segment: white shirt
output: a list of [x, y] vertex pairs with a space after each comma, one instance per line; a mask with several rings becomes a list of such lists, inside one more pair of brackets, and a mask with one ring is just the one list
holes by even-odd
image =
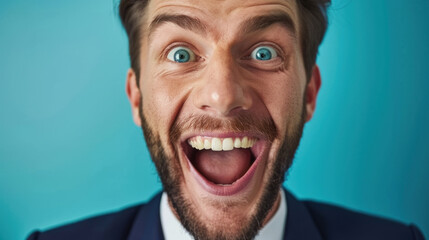
[[[162, 227], [165, 240], [192, 240], [194, 239], [187, 231], [176, 217], [170, 208], [168, 201], [168, 197], [165, 191], [162, 195], [160, 209], [160, 214]], [[281, 196], [280, 205], [273, 217], [269, 221], [259, 232], [255, 239], [256, 240], [279, 240], [283, 239], [283, 235], [286, 222], [287, 210], [287, 205], [284, 191], [285, 190], [281, 189], [280, 194]]]

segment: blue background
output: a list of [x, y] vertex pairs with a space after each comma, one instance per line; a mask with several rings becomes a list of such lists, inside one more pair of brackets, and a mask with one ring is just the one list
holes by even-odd
[[[126, 36], [120, 25], [115, 8], [117, 0], [34, 1], [28, 0], [1, 1], [0, 15], [0, 240], [22, 239], [34, 228], [44, 229], [87, 216], [146, 200], [162, 187], [151, 162], [139, 128], [133, 124], [124, 88], [126, 72], [129, 65]], [[330, 11], [331, 25], [320, 51], [318, 62], [321, 68], [323, 81], [315, 116], [305, 129], [304, 136], [286, 185], [299, 197], [317, 199], [419, 225], [425, 234], [429, 236], [429, 108], [426, 100], [429, 87], [427, 75], [429, 50], [429, 0], [396, 1], [388, 0], [336, 0]]]

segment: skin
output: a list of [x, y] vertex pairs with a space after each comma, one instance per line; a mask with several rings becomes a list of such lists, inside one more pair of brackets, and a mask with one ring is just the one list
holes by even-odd
[[[299, 24], [295, 1], [278, 0], [230, 1], [218, 0], [204, 1], [182, 0], [151, 0], [148, 6], [146, 14], [145, 33], [149, 31], [149, 23], [157, 16], [164, 13], [176, 13], [198, 18], [205, 27], [205, 33], [195, 29], [185, 29], [173, 23], [164, 23], [142, 38], [140, 59], [141, 69], [139, 78], [130, 68], [127, 76], [126, 91], [130, 101], [134, 120], [137, 125], [142, 126], [142, 120], [138, 110], [141, 103], [146, 122], [159, 138], [166, 155], [176, 164], [181, 181], [177, 185], [184, 197], [190, 202], [200, 221], [208, 223], [213, 231], [227, 227], [232, 231], [241, 227], [243, 219], [249, 219], [257, 211], [256, 206], [262, 197], [264, 188], [269, 183], [274, 164], [284, 140], [290, 132], [297, 128], [304, 109], [307, 123], [312, 117], [315, 109], [317, 94], [321, 84], [319, 69], [315, 64], [311, 77], [305, 74], [299, 38]], [[262, 118], [272, 119], [277, 130], [276, 139], [264, 142], [263, 160], [246, 188], [231, 196], [220, 196], [208, 193], [191, 174], [181, 148], [181, 141], [174, 142], [169, 137], [169, 132], [174, 123], [193, 115], [205, 115], [221, 120], [226, 120], [236, 117], [244, 112]], [[280, 23], [276, 23], [266, 28], [253, 32], [242, 34], [241, 24], [250, 17], [273, 13], [273, 11], [287, 13], [295, 26], [295, 32]], [[168, 52], [174, 46], [183, 46], [192, 50], [197, 57], [195, 61], [182, 64], [167, 59]], [[252, 51], [259, 46], [269, 46], [277, 49], [278, 57], [269, 61], [260, 61], [249, 58]], [[263, 222], [268, 222], [278, 208], [280, 199], [278, 196]], [[230, 134], [232, 130], [223, 129], [210, 132], [216, 134]], [[136, 86], [139, 79], [140, 88]], [[185, 135], [193, 132], [189, 130]], [[175, 158], [175, 151], [179, 157]]]

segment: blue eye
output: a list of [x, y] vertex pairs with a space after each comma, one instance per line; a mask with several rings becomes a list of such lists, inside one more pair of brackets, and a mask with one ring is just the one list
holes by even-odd
[[184, 63], [195, 60], [195, 54], [189, 49], [185, 47], [176, 47], [169, 51], [169, 52], [167, 56], [168, 59], [172, 61], [180, 63]]
[[274, 48], [266, 46], [262, 46], [253, 50], [251, 54], [251, 57], [254, 59], [262, 61], [267, 61], [277, 57], [278, 56], [277, 52]]

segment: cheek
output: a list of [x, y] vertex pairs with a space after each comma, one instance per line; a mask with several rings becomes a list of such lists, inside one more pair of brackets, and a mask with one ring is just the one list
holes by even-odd
[[154, 131], [158, 132], [163, 142], [168, 141], [167, 137], [170, 129], [177, 117], [177, 116], [181, 109], [185, 100], [188, 86], [176, 79], [167, 79], [156, 72], [156, 68], [154, 66], [154, 71], [146, 76], [142, 82], [142, 88], [143, 110], [148, 122], [150, 123]]
[[153, 84], [144, 84], [142, 87], [142, 101], [143, 111], [147, 121], [149, 122], [152, 127], [154, 131], [161, 132], [161, 136], [165, 135], [164, 133], [168, 129], [164, 129], [167, 124], [169, 119], [172, 112], [173, 100], [168, 93], [164, 91], [160, 88]]
[[265, 84], [266, 87], [260, 90], [260, 95], [269, 113], [273, 119], [280, 134], [284, 134], [284, 129], [288, 127], [289, 125], [294, 124], [300, 119], [302, 112], [303, 96], [303, 92], [299, 78], [296, 74], [290, 73], [283, 73], [270, 79], [271, 84]]

